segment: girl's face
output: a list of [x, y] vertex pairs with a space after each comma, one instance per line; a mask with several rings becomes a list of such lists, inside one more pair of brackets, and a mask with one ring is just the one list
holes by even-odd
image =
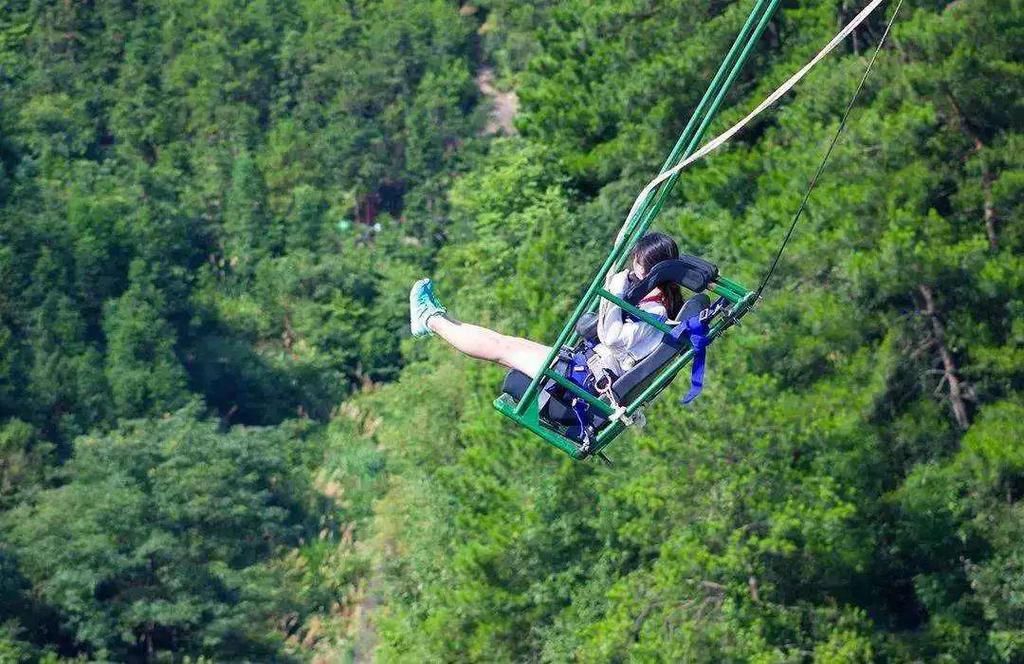
[[631, 272], [637, 280], [642, 280], [646, 275], [646, 270], [640, 265], [636, 259], [633, 259], [632, 262]]

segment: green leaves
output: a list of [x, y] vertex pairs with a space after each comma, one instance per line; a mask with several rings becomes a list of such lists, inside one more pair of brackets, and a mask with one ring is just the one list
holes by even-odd
[[145, 264], [134, 262], [132, 268], [134, 283], [120, 298], [108, 304], [104, 316], [104, 329], [108, 343], [105, 373], [111, 391], [115, 411], [118, 416], [128, 418], [162, 414], [182, 406], [187, 398], [186, 375], [174, 352], [176, 335], [163, 317], [161, 293], [149, 282]]
[[73, 459], [64, 468], [65, 485], [39, 493], [34, 501], [11, 512], [4, 521], [6, 539], [18, 554], [21, 569], [48, 604], [61, 610], [77, 640], [96, 653], [105, 652], [117, 660], [152, 648], [190, 654], [271, 653], [277, 638], [268, 624], [271, 615], [286, 608], [290, 600], [276, 591], [287, 580], [265, 564], [285, 547], [294, 546], [309, 525], [310, 487], [296, 452], [301, 431], [235, 429], [219, 435], [215, 424], [195, 420], [197, 408], [193, 406], [158, 421], [136, 421], [107, 436], [78, 439]]
[[[380, 628], [383, 658], [585, 661], [1011, 661], [1020, 656], [1018, 552], [1020, 469], [1012, 449], [1020, 436], [1017, 267], [1019, 215], [1013, 88], [1018, 52], [1004, 41], [1020, 22], [1008, 5], [993, 18], [955, 3], [944, 9], [910, 8], [878, 66], [754, 321], [733, 330], [710, 350], [709, 387], [696, 405], [680, 410], [670, 394], [648, 409], [648, 427], [608, 450], [617, 464], [611, 472], [569, 463], [534, 438], [487, 420], [499, 372], [450, 359], [447, 349], [429, 349], [372, 403], [384, 417], [376, 436], [400, 465], [377, 522], [399, 541], [386, 576], [391, 600]], [[522, 138], [496, 143], [480, 167], [452, 188], [453, 242], [439, 254], [439, 290], [460, 317], [549, 342], [574, 294], [600, 262], [632, 195], [662, 156], [726, 44], [744, 10], [610, 5], [557, 8], [533, 42], [520, 89]], [[877, 26], [865, 30], [759, 126], [682, 177], [681, 194], [660, 217], [660, 226], [749, 286], [759, 280], [865, 64], [864, 43], [879, 38]], [[848, 8], [823, 4], [787, 8], [768, 34], [721, 125], [748, 109], [830, 35]], [[953, 379], [972, 424], [963, 436], [949, 409]], [[488, 24], [507, 20], [508, 10], [499, 4]], [[1000, 107], [979, 91], [992, 85]], [[979, 36], [989, 29], [1004, 31], [991, 41]]]
[[269, 256], [281, 245], [280, 232], [270, 218], [265, 183], [252, 158], [243, 152], [235, 159], [231, 173], [231, 184], [225, 198], [224, 223], [224, 259], [238, 272], [244, 275], [249, 273], [252, 265]]
[[[574, 464], [500, 418], [489, 405], [503, 372], [459, 358], [440, 344], [406, 338], [409, 283], [429, 273], [445, 303], [462, 318], [549, 343], [602, 258], [637, 190], [656, 171], [750, 7], [744, 3], [360, 1], [245, 4], [172, 0], [158, 3], [6, 3], [0, 15], [0, 513], [0, 661], [81, 656], [98, 660], [360, 658], [372, 647], [381, 661], [1017, 661], [1024, 657], [1020, 430], [1024, 358], [1021, 13], [1018, 0], [907, 5], [757, 314], [711, 348], [706, 393], [686, 410], [673, 402], [686, 377], [648, 411], [648, 427], [613, 446], [614, 470]], [[748, 286], [760, 279], [881, 29], [872, 21], [756, 126], [685, 175], [659, 226]], [[789, 3], [773, 21], [715, 124], [724, 127], [783, 79], [849, 16], [849, 3]], [[486, 65], [521, 99], [516, 138], [480, 136], [486, 110], [474, 77]]]

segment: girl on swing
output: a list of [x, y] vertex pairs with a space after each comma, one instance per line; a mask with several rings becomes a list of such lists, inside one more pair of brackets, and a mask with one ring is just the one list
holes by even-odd
[[[470, 357], [496, 363], [534, 377], [544, 369], [543, 365], [551, 350], [548, 346], [523, 338], [508, 336], [489, 329], [460, 321], [449, 315], [436, 296], [431, 279], [421, 279], [414, 284], [410, 292], [410, 324], [413, 337], [439, 336], [456, 349]], [[624, 319], [622, 309], [606, 301], [602, 301], [598, 318], [597, 333], [600, 343], [594, 351], [603, 357], [604, 364], [618, 374], [648, 354], [659, 344], [663, 334], [648, 323]], [[677, 243], [664, 233], [652, 232], [645, 235], [634, 247], [628, 263], [631, 268], [609, 276], [606, 283], [607, 290], [621, 297], [631, 284], [644, 278], [650, 269], [663, 260], [679, 258]], [[663, 319], [676, 317], [685, 300], [678, 285], [652, 290], [638, 305], [641, 309]]]

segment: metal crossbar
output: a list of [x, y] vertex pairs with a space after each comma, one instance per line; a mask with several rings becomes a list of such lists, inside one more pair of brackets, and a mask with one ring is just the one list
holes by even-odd
[[661, 318], [655, 316], [648, 312], [643, 310], [608, 291], [603, 288], [599, 288], [597, 292], [598, 296], [609, 301], [646, 323], [666, 334], [670, 334], [673, 328], [665, 323]]

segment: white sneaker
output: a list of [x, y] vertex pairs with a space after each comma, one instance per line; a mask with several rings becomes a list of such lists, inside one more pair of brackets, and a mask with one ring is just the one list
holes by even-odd
[[432, 281], [427, 277], [414, 283], [410, 291], [410, 329], [413, 336], [418, 338], [434, 335], [427, 325], [429, 318], [438, 314], [444, 314], [447, 310], [438, 300], [435, 294]]

